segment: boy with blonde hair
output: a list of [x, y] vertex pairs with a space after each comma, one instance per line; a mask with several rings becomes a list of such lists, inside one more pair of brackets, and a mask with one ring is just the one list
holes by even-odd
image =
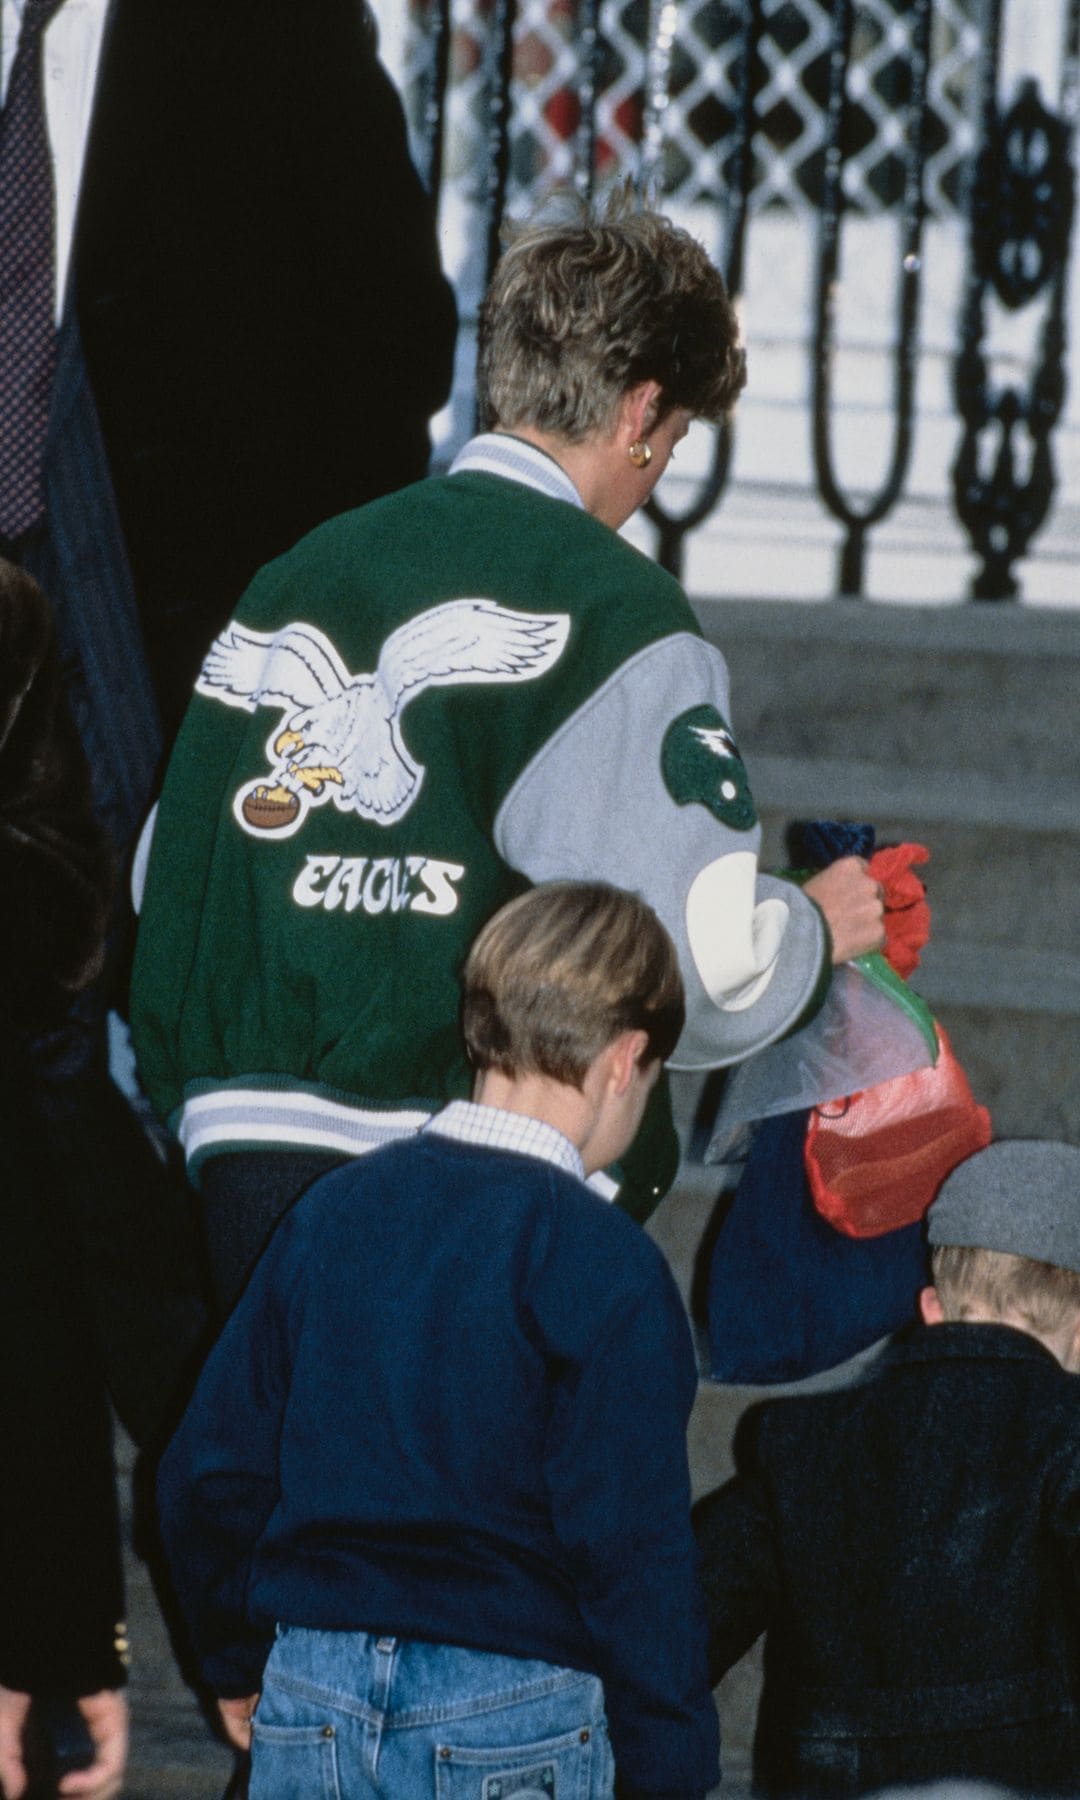
[[950, 1174], [928, 1214], [934, 1285], [922, 1291], [919, 1326], [852, 1388], [766, 1404], [745, 1415], [736, 1444], [737, 1477], [695, 1509], [710, 1615], [710, 1652], [715, 1680], [765, 1631], [765, 1678], [755, 1746], [755, 1789], [767, 1795], [853, 1796], [896, 1785], [959, 1778], [990, 1781], [1023, 1794], [1080, 1793], [1080, 1384], [1080, 1148], [1015, 1139], [991, 1144]]
[[609, 1800], [617, 1762], [622, 1794], [700, 1800], [717, 1777], [717, 1735], [691, 1526], [685, 1432], [696, 1384], [691, 1340], [678, 1292], [655, 1244], [584, 1184], [631, 1142], [650, 1090], [683, 1025], [683, 993], [674, 948], [650, 907], [604, 884], [556, 883], [512, 900], [482, 931], [464, 968], [462, 1025], [476, 1077], [473, 1102], [454, 1101], [411, 1139], [365, 1155], [322, 1179], [279, 1225], [207, 1365], [190, 1408], [162, 1464], [159, 1487], [165, 1543], [202, 1667], [235, 1744], [252, 1747], [251, 1800], [318, 1793], [452, 1800]]

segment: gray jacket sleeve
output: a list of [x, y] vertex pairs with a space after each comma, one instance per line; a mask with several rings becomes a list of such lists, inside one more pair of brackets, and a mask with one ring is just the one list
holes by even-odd
[[683, 1070], [729, 1065], [772, 1042], [799, 1023], [815, 1003], [828, 968], [827, 934], [822, 916], [796, 885], [759, 872], [760, 825], [729, 722], [728, 675], [723, 658], [711, 645], [687, 631], [662, 639], [622, 664], [533, 757], [508, 794], [496, 819], [495, 842], [506, 862], [535, 882], [562, 878], [603, 880], [636, 891], [652, 904], [676, 942], [687, 991], [688, 1022], [670, 1064]]

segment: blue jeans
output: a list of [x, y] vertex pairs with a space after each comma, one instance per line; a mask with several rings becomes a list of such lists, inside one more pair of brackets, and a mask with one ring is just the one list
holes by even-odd
[[562, 1800], [612, 1800], [614, 1769], [599, 1678], [544, 1662], [390, 1637], [281, 1627], [267, 1664], [253, 1731], [250, 1800]]

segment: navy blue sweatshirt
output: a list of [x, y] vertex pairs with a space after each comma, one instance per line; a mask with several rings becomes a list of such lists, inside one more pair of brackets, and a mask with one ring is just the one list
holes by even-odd
[[698, 1797], [717, 1779], [717, 1723], [706, 1670], [704, 1622], [690, 1522], [685, 1432], [697, 1381], [683, 1305], [659, 1250], [634, 1224], [564, 1171], [537, 1157], [453, 1141], [434, 1130], [349, 1163], [320, 1181], [281, 1223], [207, 1363], [191, 1405], [161, 1465], [161, 1521], [179, 1595], [207, 1681], [222, 1696], [257, 1690], [274, 1623], [389, 1634], [547, 1660], [600, 1676], [620, 1779], [638, 1793]]

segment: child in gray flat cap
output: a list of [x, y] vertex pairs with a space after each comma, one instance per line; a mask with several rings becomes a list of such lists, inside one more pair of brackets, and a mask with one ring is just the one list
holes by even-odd
[[1016, 1139], [992, 1144], [963, 1163], [946, 1180], [928, 1215], [933, 1281], [919, 1296], [923, 1323], [894, 1343], [861, 1381], [844, 1389], [769, 1402], [746, 1413], [736, 1438], [737, 1476], [694, 1509], [709, 1607], [714, 1682], [765, 1632], [765, 1678], [754, 1755], [755, 1792], [771, 1796], [854, 1796], [893, 1786], [954, 1778], [990, 1781], [1025, 1795], [1080, 1794], [1080, 1367], [1080, 1148]]

